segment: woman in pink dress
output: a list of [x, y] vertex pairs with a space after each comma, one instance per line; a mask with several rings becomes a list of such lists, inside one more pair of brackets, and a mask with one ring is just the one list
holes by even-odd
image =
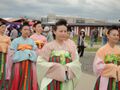
[[54, 35], [55, 33], [55, 40], [51, 41], [51, 42], [46, 44], [42, 49], [41, 53], [40, 53], [38, 58], [37, 61], [37, 67], [38, 81], [40, 86], [40, 90], [74, 90], [75, 87], [79, 80], [80, 76], [80, 64], [78, 55], [75, 43], [70, 40], [66, 40], [67, 36], [67, 24], [66, 20], [62, 19], [56, 23], [55, 28]]
[[34, 24], [33, 27], [35, 31], [35, 33], [31, 36], [29, 37], [32, 38], [34, 40], [38, 48], [38, 54], [40, 50], [47, 42], [47, 40], [45, 36], [41, 35], [41, 34], [43, 30], [41, 23], [42, 22], [38, 22]]

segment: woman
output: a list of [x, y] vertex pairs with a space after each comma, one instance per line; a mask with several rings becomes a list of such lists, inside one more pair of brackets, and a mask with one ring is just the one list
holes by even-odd
[[[38, 80], [40, 86], [40, 90], [74, 90], [74, 89], [76, 85], [78, 80], [79, 80], [80, 70], [80, 65], [78, 56], [76, 48], [75, 43], [72, 42], [68, 40], [66, 40], [67, 35], [67, 31], [66, 20], [61, 19], [56, 23], [55, 28], [54, 35], [55, 33], [55, 40], [49, 43], [48, 43], [43, 47], [39, 57], [38, 58], [37, 68]], [[40, 68], [43, 68], [41, 71]]]
[[85, 38], [85, 32], [84, 31], [80, 31], [78, 38], [78, 52], [81, 58], [82, 57], [83, 57], [84, 52], [85, 44], [84, 45], [85, 41], [84, 42]]
[[30, 33], [29, 27], [28, 24], [23, 24], [23, 25], [21, 29], [22, 36], [13, 40], [10, 47], [11, 53], [12, 58], [13, 56], [13, 63], [11, 76], [9, 86], [9, 90], [38, 90], [37, 78], [36, 73], [36, 67], [35, 67], [37, 56], [35, 52], [35, 51], [37, 47], [33, 40], [28, 37]]
[[41, 35], [41, 34], [43, 30], [41, 23], [42, 22], [38, 22], [33, 25], [33, 26], [36, 33], [29, 37], [33, 39], [38, 47], [38, 53], [39, 51], [44, 45], [45, 44], [47, 43], [47, 40], [45, 36]]
[[3, 90], [7, 88], [6, 74], [6, 64], [7, 60], [6, 62], [7, 59], [6, 59], [8, 47], [9, 46], [11, 41], [10, 39], [11, 38], [5, 35], [4, 34], [6, 27], [4, 24], [1, 24], [0, 27], [0, 90]]
[[120, 49], [116, 44], [118, 43], [119, 39], [119, 33], [116, 27], [112, 27], [112, 28], [108, 30], [107, 35], [108, 40], [107, 44], [102, 47], [97, 51], [93, 66], [94, 70], [94, 71], [98, 76], [97, 82], [96, 82], [94, 90], [120, 90], [120, 66], [119, 68], [120, 60], [119, 62], [120, 58]]

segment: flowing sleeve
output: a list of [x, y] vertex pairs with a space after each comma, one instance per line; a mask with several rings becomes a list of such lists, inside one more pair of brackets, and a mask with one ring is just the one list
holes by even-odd
[[105, 68], [105, 64], [104, 64], [103, 60], [98, 57], [95, 57], [93, 66], [93, 70], [96, 75], [102, 74], [101, 73], [104, 68]]
[[111, 64], [106, 64], [104, 63], [104, 59], [105, 55], [103, 51], [99, 50], [96, 54], [93, 64], [93, 70], [95, 74], [99, 76], [100, 75], [106, 77], [111, 77], [116, 78], [117, 65], [110, 63]]
[[46, 77], [46, 75], [48, 71], [52, 66], [53, 68], [54, 63], [50, 62], [48, 62], [50, 56], [51, 50], [48, 44], [46, 44], [42, 49], [40, 53], [39, 54], [38, 58], [37, 59], [37, 65], [36, 63], [37, 69], [37, 75], [38, 83], [40, 86], [40, 90], [41, 88], [41, 87], [45, 87], [53, 80], [51, 79]]
[[[46, 71], [47, 69], [46, 74], [45, 76], [48, 78], [54, 79], [60, 81], [64, 82], [65, 78], [64, 79], [65, 75], [65, 67], [62, 65], [58, 63], [52, 62], [48, 62], [52, 51], [51, 44], [52, 43], [46, 44], [42, 49], [42, 50], [39, 55], [39, 59], [36, 61], [41, 62], [42, 59], [44, 62], [43, 64], [43, 62], [39, 65], [44, 65], [44, 69], [46, 66]], [[48, 65], [50, 65], [48, 64], [53, 65], [48, 68], [47, 64]], [[47, 65], [44, 64], [45, 62], [46, 64]], [[41, 60], [40, 58], [41, 56]]]
[[6, 79], [9, 80], [11, 76], [11, 71], [13, 62], [12, 61], [12, 57], [10, 56], [11, 54], [10, 47], [11, 41], [9, 37], [8, 40], [8, 48], [6, 58]]
[[46, 60], [44, 59], [39, 55], [37, 59], [37, 65], [36, 63], [37, 71], [37, 79], [38, 83], [40, 86], [40, 90], [42, 90], [41, 87], [47, 87], [47, 85], [53, 80], [51, 79], [46, 77], [46, 74], [50, 67], [52, 67], [54, 64], [52, 62], [50, 63]]
[[81, 64], [79, 60], [79, 57], [77, 52], [76, 50], [75, 60], [70, 63], [66, 64], [66, 65], [68, 68], [68, 76], [69, 80], [73, 80], [74, 84], [75, 87], [79, 81], [81, 73]]
[[13, 51], [9, 49], [11, 48], [9, 47], [8, 46], [8, 50], [6, 58], [6, 79], [9, 80], [11, 76], [11, 72], [13, 63], [12, 57], [13, 59]]

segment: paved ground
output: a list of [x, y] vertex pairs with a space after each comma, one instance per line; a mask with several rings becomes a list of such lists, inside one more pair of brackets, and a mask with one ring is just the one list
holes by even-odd
[[74, 89], [77, 90], [94, 90], [94, 86], [96, 79], [96, 77], [95, 76], [84, 73], [82, 73], [81, 76], [81, 78], [76, 88]]
[[90, 52], [85, 52], [84, 57], [80, 58], [80, 61], [82, 65], [81, 67], [82, 73], [81, 74], [81, 78], [78, 85], [77, 86], [75, 90], [93, 90], [96, 79], [96, 77], [93, 73], [93, 71], [92, 66], [95, 54], [96, 53]]
[[83, 57], [81, 58], [80, 59], [80, 63], [82, 64], [81, 68], [84, 73], [93, 74], [93, 70], [92, 67], [95, 55], [95, 52], [85, 52]]

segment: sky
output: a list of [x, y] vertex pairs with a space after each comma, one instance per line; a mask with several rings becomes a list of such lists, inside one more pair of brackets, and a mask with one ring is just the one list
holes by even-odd
[[15, 17], [27, 16], [30, 17], [36, 17], [47, 16], [48, 14], [52, 14], [66, 16], [77, 16], [83, 18], [93, 18], [102, 20], [113, 21], [118, 21], [120, 18], [120, 0], [0, 0], [0, 17], [4, 18]]

